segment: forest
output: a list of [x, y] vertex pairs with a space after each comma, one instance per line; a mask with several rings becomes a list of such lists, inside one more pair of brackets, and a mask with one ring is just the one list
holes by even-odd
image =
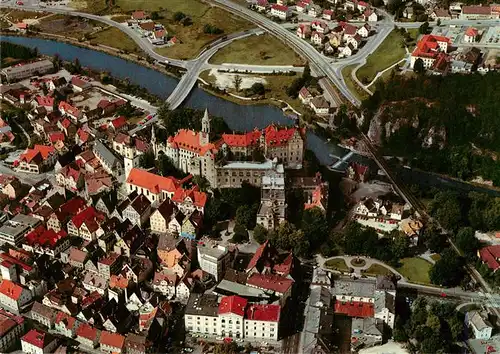
[[21, 59], [25, 60], [35, 58], [38, 56], [38, 52], [37, 48], [32, 49], [27, 47], [4, 41], [0, 41], [0, 50], [1, 48], [0, 56], [2, 59], [2, 68], [6, 64], [5, 60], [8, 58]]
[[[407, 124], [401, 124], [397, 130], [388, 137], [382, 136], [383, 147], [386, 153], [406, 157], [410, 166], [450, 175], [461, 179], [468, 180], [479, 175], [488, 180], [492, 180], [495, 185], [500, 185], [500, 164], [496, 161], [500, 156], [500, 89], [500, 73], [492, 72], [485, 75], [476, 74], [472, 75], [426, 76], [421, 75], [410, 79], [395, 75], [386, 83], [378, 85], [375, 94], [364, 102], [363, 106], [373, 118], [377, 111], [381, 113], [382, 127], [389, 121], [396, 125], [396, 121], [405, 120]], [[424, 148], [423, 143], [430, 131], [444, 131], [444, 138], [438, 136], [441, 144], [435, 144]]]

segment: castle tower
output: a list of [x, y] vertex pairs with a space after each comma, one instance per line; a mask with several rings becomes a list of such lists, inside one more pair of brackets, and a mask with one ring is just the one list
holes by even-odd
[[202, 119], [202, 130], [200, 134], [200, 145], [205, 145], [209, 143], [210, 139], [210, 129], [211, 131], [210, 123], [210, 119], [207, 108], [205, 110], [204, 115]]

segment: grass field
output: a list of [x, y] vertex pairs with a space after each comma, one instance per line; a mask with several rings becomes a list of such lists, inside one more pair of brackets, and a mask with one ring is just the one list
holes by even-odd
[[136, 52], [141, 50], [134, 41], [128, 36], [124, 33], [118, 29], [114, 27], [110, 27], [110, 28], [103, 30], [92, 36], [93, 37], [90, 41], [90, 43], [94, 44], [98, 43], [104, 45], [112, 47], [130, 52]]
[[349, 271], [349, 269], [343, 259], [332, 259], [325, 262], [325, 267], [329, 269], [342, 271], [345, 272]]
[[200, 17], [204, 15], [209, 8], [209, 6], [197, 0], [167, 0], [169, 1], [161, 0], [116, 0], [115, 3], [122, 11], [145, 10], [150, 11], [161, 11], [165, 10], [172, 13], [179, 11], [194, 17]]
[[220, 50], [210, 59], [210, 63], [218, 64], [227, 63], [233, 63], [259, 65], [302, 65], [304, 62], [301, 57], [296, 54], [293, 50], [274, 37], [268, 34], [248, 37], [233, 42]]
[[411, 258], [405, 258], [401, 260], [401, 266], [396, 269], [411, 282], [419, 283], [424, 284], [430, 284], [429, 271], [432, 265], [424, 259], [415, 257]]
[[90, 34], [94, 29], [94, 25], [93, 21], [89, 21], [80, 19], [75, 17], [63, 15], [54, 15], [41, 20], [38, 26], [42, 32], [65, 36], [71, 38], [76, 39], [80, 39], [86, 34]]
[[48, 15], [48, 13], [39, 12], [31, 11], [13, 10], [9, 12], [9, 13], [7, 17], [12, 23], [20, 22], [24, 19], [38, 19], [40, 18]]
[[395, 30], [393, 30], [373, 53], [367, 57], [367, 62], [358, 70], [356, 74], [359, 80], [364, 83], [368, 83], [373, 80], [378, 72], [383, 70], [397, 62], [404, 57], [406, 52], [405, 48], [401, 48], [401, 44], [404, 39], [400, 33]]
[[375, 277], [378, 275], [389, 275], [393, 273], [387, 268], [381, 265], [377, 264], [373, 264], [367, 269], [363, 271], [362, 272], [363, 275], [367, 276], [371, 276]]
[[358, 97], [358, 99], [363, 100], [367, 98], [368, 97], [368, 93], [360, 87], [359, 87], [357, 83], [352, 79], [351, 74], [354, 69], [357, 65], [358, 64], [356, 64], [345, 67], [342, 71], [342, 75], [346, 84], [350, 91]]

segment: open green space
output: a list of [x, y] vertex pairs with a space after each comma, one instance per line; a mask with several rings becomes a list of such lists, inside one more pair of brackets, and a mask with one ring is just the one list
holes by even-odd
[[207, 4], [197, 0], [167, 0], [169, 1], [161, 0], [116, 0], [115, 5], [123, 11], [145, 10], [148, 11], [167, 11], [173, 13], [179, 11], [194, 17], [200, 17], [204, 15], [210, 7]]
[[379, 275], [389, 275], [393, 274], [391, 270], [390, 270], [384, 266], [379, 264], [372, 264], [369, 268], [363, 271], [362, 270], [362, 275], [375, 277]]
[[352, 93], [356, 95], [358, 99], [363, 100], [367, 98], [368, 97], [368, 93], [360, 87], [359, 86], [352, 78], [351, 74], [354, 69], [357, 65], [358, 64], [354, 64], [354, 65], [347, 66], [342, 69], [342, 75], [347, 86]]
[[359, 80], [364, 83], [370, 83], [375, 77], [377, 73], [396, 63], [404, 57], [406, 53], [405, 48], [402, 47], [403, 37], [397, 30], [393, 30], [375, 51], [367, 57], [367, 61], [356, 73]]
[[401, 266], [396, 269], [409, 281], [417, 283], [426, 284], [431, 284], [429, 277], [429, 271], [432, 265], [427, 261], [421, 258], [415, 257], [411, 258], [405, 258], [400, 261]]
[[303, 65], [304, 61], [292, 49], [276, 38], [268, 34], [256, 35], [237, 40], [228, 45], [220, 50], [210, 59], [210, 63], [216, 64], [229, 63], [260, 65]]
[[91, 44], [99, 44], [108, 46], [122, 50], [130, 52], [136, 52], [140, 50], [136, 43], [128, 36], [120, 30], [114, 27], [111, 27], [92, 35], [92, 39], [90, 41]]
[[349, 270], [344, 260], [340, 258], [336, 258], [338, 259], [331, 259], [325, 262], [324, 266], [329, 269], [336, 270], [344, 272], [348, 272]]

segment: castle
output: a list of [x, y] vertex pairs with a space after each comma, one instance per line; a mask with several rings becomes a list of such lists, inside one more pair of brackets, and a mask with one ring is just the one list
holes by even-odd
[[[214, 141], [210, 141], [211, 123], [208, 112], [206, 109], [202, 121], [202, 128], [200, 132], [187, 129], [180, 129], [175, 135], [168, 138], [165, 144], [156, 141], [153, 127], [152, 143], [155, 155], [163, 153], [170, 158], [176, 167], [187, 173], [204, 176], [210, 183], [213, 188], [239, 188], [244, 180], [260, 187], [262, 177], [266, 172], [272, 170], [282, 174], [284, 168], [298, 169], [302, 167], [304, 154], [305, 128], [281, 128], [271, 125], [262, 130], [255, 130], [242, 134], [223, 134], [221, 139]], [[256, 162], [248, 161], [257, 149], [267, 158], [265, 162]], [[232, 160], [221, 163], [220, 155], [228, 157], [222, 160]]]

